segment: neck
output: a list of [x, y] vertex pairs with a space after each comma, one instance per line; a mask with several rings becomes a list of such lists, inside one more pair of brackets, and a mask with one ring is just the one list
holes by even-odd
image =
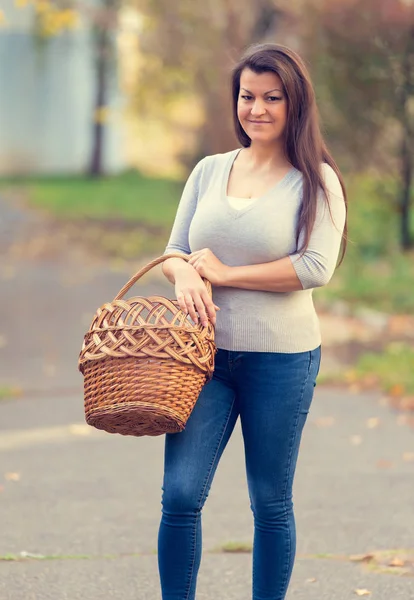
[[290, 163], [285, 155], [283, 143], [277, 144], [260, 144], [252, 142], [251, 146], [246, 149], [246, 156], [248, 156], [251, 162], [252, 166], [257, 167], [269, 166], [276, 167], [284, 166]]

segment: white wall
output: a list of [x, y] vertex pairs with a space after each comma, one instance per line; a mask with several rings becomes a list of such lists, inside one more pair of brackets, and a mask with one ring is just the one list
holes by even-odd
[[[83, 28], [49, 40], [42, 48], [37, 47], [31, 31], [32, 21], [30, 8], [14, 9], [12, 0], [2, 0], [2, 8], [10, 25], [0, 30], [0, 175], [18, 172], [53, 173], [74, 173], [84, 171], [88, 165], [92, 141], [92, 115], [95, 91], [95, 82], [92, 47], [88, 30]], [[105, 129], [105, 166], [109, 172], [118, 171], [125, 166], [122, 149], [121, 125], [110, 123]], [[112, 77], [109, 106], [120, 107], [122, 101], [115, 72]]]

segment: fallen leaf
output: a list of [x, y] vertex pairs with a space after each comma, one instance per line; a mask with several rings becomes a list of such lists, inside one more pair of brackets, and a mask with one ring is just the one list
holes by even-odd
[[362, 382], [365, 388], [367, 388], [374, 387], [378, 385], [378, 376], [374, 374], [368, 374], [363, 377], [363, 378]]
[[7, 472], [9, 473], [5, 473], [5, 479], [9, 481], [19, 481], [20, 479], [20, 474], [15, 472]]
[[313, 583], [317, 581], [317, 579], [315, 578], [309, 578], [305, 580], [305, 583]]
[[414, 331], [414, 320], [412, 316], [406, 315], [393, 315], [389, 317], [388, 326], [388, 330], [392, 335], [397, 336], [405, 335], [409, 330], [410, 332]]
[[378, 468], [387, 469], [392, 467], [393, 465], [394, 464], [390, 461], [385, 459], [381, 459], [377, 461], [376, 465]]
[[389, 566], [396, 567], [401, 567], [405, 566], [405, 561], [397, 557], [394, 557], [388, 564]]
[[403, 453], [403, 460], [406, 462], [414, 462], [414, 452], [407, 452]]
[[367, 553], [365, 554], [352, 555], [348, 558], [352, 561], [355, 562], [370, 562], [374, 557], [374, 555], [369, 553]]
[[357, 446], [361, 444], [362, 442], [362, 437], [359, 435], [352, 435], [350, 439], [351, 444]]
[[394, 384], [389, 391], [389, 394], [393, 397], [395, 397], [403, 395], [405, 390], [404, 386], [400, 384]]
[[407, 411], [414, 411], [414, 396], [404, 396], [399, 400], [398, 407], [400, 410]]
[[367, 421], [367, 427], [370, 429], [372, 429], [377, 428], [380, 422], [379, 418], [375, 417], [371, 418], [370, 417]]
[[357, 379], [357, 374], [355, 370], [350, 370], [345, 373], [345, 381], [350, 384], [356, 381]]
[[355, 591], [356, 595], [361, 596], [361, 597], [364, 596], [371, 595], [371, 591], [370, 591], [366, 589], [356, 589]]

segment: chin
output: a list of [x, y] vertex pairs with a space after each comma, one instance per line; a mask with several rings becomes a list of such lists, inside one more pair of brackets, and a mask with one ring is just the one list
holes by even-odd
[[269, 144], [275, 143], [280, 139], [277, 137], [273, 137], [258, 135], [250, 135], [248, 134], [252, 142], [257, 142]]

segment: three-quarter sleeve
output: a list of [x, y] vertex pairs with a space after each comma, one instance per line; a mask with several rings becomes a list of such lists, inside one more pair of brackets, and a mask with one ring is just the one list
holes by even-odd
[[[318, 196], [318, 203], [315, 224], [311, 234], [308, 247], [303, 255], [297, 252], [289, 256], [304, 290], [323, 286], [327, 284], [333, 275], [337, 263], [346, 217], [346, 207], [340, 182], [334, 170], [326, 163], [321, 167], [328, 194], [330, 210], [322, 190]], [[303, 241], [302, 233], [299, 240], [299, 249]]]
[[201, 159], [197, 164], [189, 176], [184, 187], [175, 218], [168, 243], [164, 254], [175, 252], [183, 253], [189, 255], [191, 251], [189, 244], [189, 230], [192, 219], [196, 210], [200, 189], [200, 183], [203, 166], [205, 159]]

